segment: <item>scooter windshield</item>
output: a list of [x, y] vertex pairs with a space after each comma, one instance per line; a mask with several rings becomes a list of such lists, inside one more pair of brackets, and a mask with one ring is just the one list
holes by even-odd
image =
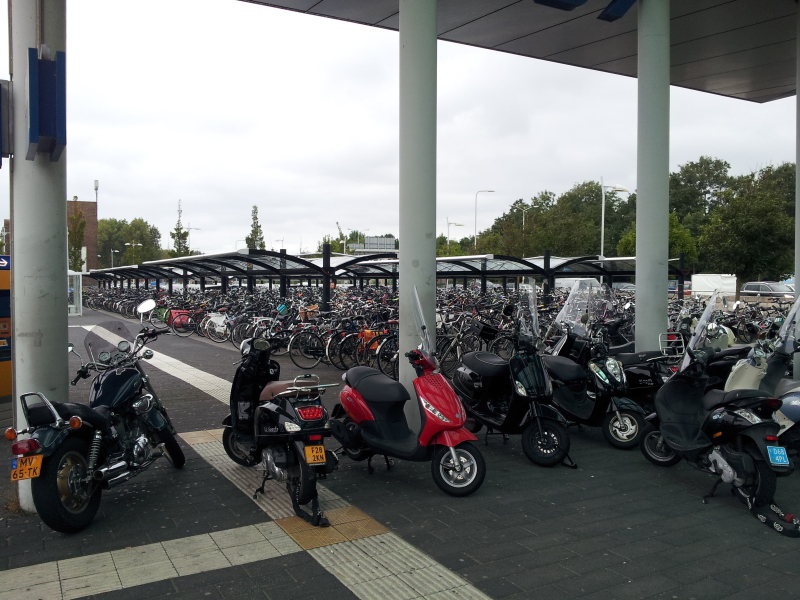
[[529, 278], [525, 278], [524, 283], [520, 288], [520, 295], [519, 304], [517, 308], [517, 319], [519, 326], [519, 332], [520, 336], [526, 338], [534, 346], [540, 337], [537, 295], [535, 280]]
[[[715, 311], [717, 301], [718, 291], [714, 291], [707, 302], [705, 309], [697, 323], [693, 334], [687, 346], [687, 350], [693, 351], [702, 349], [705, 345], [708, 327], [712, 316]], [[681, 371], [690, 365], [691, 360], [687, 351], [684, 356], [681, 366]]]
[[413, 311], [417, 333], [418, 333], [420, 341], [420, 349], [426, 357], [430, 357], [432, 354], [432, 349], [427, 327], [423, 313], [418, 293], [417, 287], [414, 285], [413, 296]]
[[601, 318], [613, 304], [613, 294], [606, 284], [599, 285], [593, 280], [579, 280], [574, 283], [571, 291], [564, 305], [556, 318], [557, 323], [567, 325], [574, 334], [583, 337], [587, 337], [590, 324]]
[[798, 311], [800, 308], [800, 296], [798, 296], [785, 318], [777, 337], [775, 346], [776, 350], [789, 354], [794, 353], [794, 343], [798, 338], [798, 326], [800, 326], [798, 322]]
[[123, 340], [128, 341], [132, 346], [134, 339], [126, 325], [119, 321], [108, 321], [95, 326], [92, 329], [87, 335], [84, 342], [84, 346], [91, 360], [97, 361], [101, 352], [109, 352], [112, 356], [119, 353], [118, 343]]

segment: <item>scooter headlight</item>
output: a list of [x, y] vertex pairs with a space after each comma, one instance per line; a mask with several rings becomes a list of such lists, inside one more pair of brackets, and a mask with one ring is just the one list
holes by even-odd
[[616, 359], [608, 357], [606, 360], [605, 366], [608, 371], [617, 381], [622, 382], [624, 381], [624, 373], [619, 362]]
[[444, 416], [441, 412], [421, 396], [420, 395], [420, 400], [422, 403], [425, 410], [440, 420], [446, 423], [450, 423], [450, 420]]
[[609, 384], [609, 380], [606, 374], [599, 365], [594, 362], [589, 361], [588, 365], [593, 374], [605, 384]]
[[520, 396], [527, 397], [527, 392], [525, 388], [521, 382], [517, 381], [515, 381], [515, 385], [516, 391]]

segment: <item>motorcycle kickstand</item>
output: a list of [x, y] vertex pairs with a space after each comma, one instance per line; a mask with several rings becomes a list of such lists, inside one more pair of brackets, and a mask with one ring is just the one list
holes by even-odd
[[370, 475], [374, 473], [374, 469], [371, 464], [371, 463], [373, 456], [369, 456], [367, 460], [367, 466], [368, 474]]
[[722, 478], [718, 478], [713, 485], [709, 493], [702, 498], [702, 504], [708, 504], [708, 499], [714, 496], [717, 488], [719, 484], [723, 482]]
[[270, 479], [270, 476], [268, 472], [265, 474], [260, 487], [256, 489], [253, 495], [253, 500], [257, 499], [259, 493], [264, 494], [265, 492], [264, 486], [265, 486], [266, 481]]
[[387, 471], [391, 469], [392, 468], [394, 464], [393, 460], [388, 457], [389, 456], [384, 455], [384, 459], [386, 464], [387, 470]]
[[502, 434], [503, 442], [504, 445], [508, 442], [510, 438], [509, 437], [507, 434]]
[[489, 444], [489, 437], [490, 433], [493, 433], [493, 430], [491, 428], [487, 427], [485, 434], [485, 446], [488, 446]]

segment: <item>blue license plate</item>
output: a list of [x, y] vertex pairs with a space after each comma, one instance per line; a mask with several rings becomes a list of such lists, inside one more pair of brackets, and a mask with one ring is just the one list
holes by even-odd
[[789, 466], [790, 464], [785, 447], [767, 446], [770, 464], [775, 465], [785, 466]]

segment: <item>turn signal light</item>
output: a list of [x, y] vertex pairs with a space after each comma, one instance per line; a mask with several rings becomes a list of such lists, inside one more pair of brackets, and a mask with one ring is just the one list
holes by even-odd
[[81, 428], [83, 423], [81, 418], [77, 416], [72, 416], [69, 420], [69, 427], [73, 429], [79, 429]]
[[770, 442], [778, 442], [779, 440], [780, 439], [776, 436], [769, 435], [764, 437], [765, 441]]
[[16, 442], [11, 446], [12, 454], [17, 455], [21, 455], [31, 453], [36, 451], [40, 449], [40, 446], [37, 440], [33, 439], [28, 439]]
[[4, 436], [6, 440], [13, 441], [17, 436], [15, 429], [11, 428], [7, 428], [4, 433]]
[[323, 406], [309, 406], [305, 407], [300, 407], [295, 410], [303, 420], [310, 421], [322, 419], [323, 415]]

